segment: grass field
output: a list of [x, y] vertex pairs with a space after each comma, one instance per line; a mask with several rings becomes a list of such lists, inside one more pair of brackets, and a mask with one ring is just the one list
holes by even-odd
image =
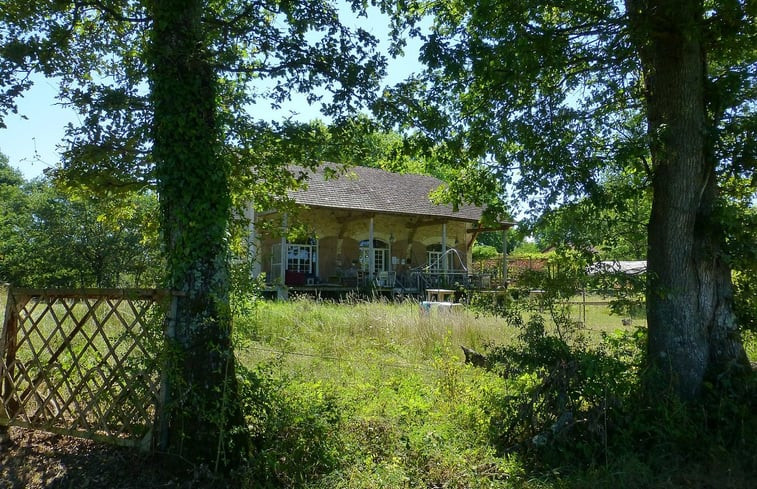
[[[266, 386], [269, 394], [257, 391], [256, 403], [269, 406], [261, 415], [258, 435], [265, 466], [258, 472], [269, 474], [268, 487], [359, 488], [530, 488], [573, 487], [622, 481], [629, 487], [647, 487], [657, 482], [657, 473], [640, 463], [632, 475], [613, 475], [616, 465], [593, 475], [555, 472], [531, 472], [515, 454], [505, 454], [497, 444], [495, 425], [506, 416], [501, 400], [516, 393], [523, 379], [510, 379], [464, 363], [460, 344], [483, 351], [491, 344], [512, 344], [520, 333], [501, 318], [472, 312], [422, 314], [417, 303], [357, 302], [337, 304], [300, 300], [286, 303], [260, 302], [239, 326], [242, 338], [238, 350], [242, 364], [255, 371], [252, 384]], [[592, 305], [587, 311], [588, 335], [598, 342], [600, 332], [622, 327], [621, 320]]]
[[[270, 486], [358, 488], [445, 487], [510, 487], [506, 479], [518, 468], [487, 447], [486, 415], [482, 412], [486, 397], [505, 392], [505, 384], [499, 376], [463, 365], [461, 344], [480, 349], [490, 342], [512, 342], [517, 332], [505, 326], [501, 319], [462, 313], [423, 315], [416, 302], [390, 303], [355, 302], [348, 304], [318, 303], [304, 300], [287, 303], [260, 303], [245, 330], [248, 340], [239, 345], [241, 362], [250, 367], [270, 361], [270, 375], [283, 384], [275, 416], [303, 420], [283, 439], [271, 432], [271, 446], [286, 447], [306, 462], [292, 466], [276, 462], [265, 472], [282, 476], [270, 481]], [[280, 413], [294, 406], [301, 406], [299, 414]], [[320, 440], [316, 443], [305, 441], [306, 434]]]
[[[258, 433], [265, 466], [259, 473], [269, 474], [268, 487], [354, 488], [541, 488], [605, 486], [636, 487], [705, 487], [722, 474], [703, 467], [693, 472], [671, 461], [670, 473], [660, 473], [659, 467], [646, 464], [642, 456], [624, 453], [615, 460], [609, 453], [597, 467], [559, 467], [548, 471], [534, 470], [513, 453], [506, 453], [497, 442], [496, 426], [509, 416], [501, 400], [518, 393], [526, 379], [510, 379], [463, 363], [462, 344], [484, 352], [492, 344], [512, 344], [520, 333], [499, 317], [471, 312], [423, 315], [416, 303], [355, 302], [338, 304], [299, 300], [291, 302], [260, 302], [237, 327], [242, 332], [238, 350], [241, 363], [254, 371], [253, 384], [277, 391], [273, 396], [257, 390], [257, 403], [266, 405]], [[598, 345], [601, 331], [612, 332], [624, 325], [603, 306], [587, 306], [587, 337]], [[730, 487], [746, 487], [744, 476], [728, 462], [722, 466], [733, 472]], [[692, 484], [689, 476], [703, 480], [702, 485]], [[680, 470], [690, 473], [681, 479]], [[642, 322], [634, 317], [634, 326]]]
[[[303, 299], [286, 302], [255, 301], [243, 304], [235, 323], [237, 356], [240, 361], [239, 378], [255, 449], [245, 487], [334, 488], [498, 488], [659, 487], [663, 488], [706, 487], [751, 488], [757, 459], [754, 449], [730, 452], [731, 443], [721, 430], [689, 425], [693, 419], [685, 413], [651, 407], [649, 417], [632, 418], [625, 432], [665, 440], [638, 451], [638, 440], [611, 440], [593, 456], [580, 455], [591, 444], [579, 440], [568, 448], [562, 463], [533, 465], [533, 450], [511, 450], [501, 435], [520, 414], [511, 401], [538, 384], [550, 372], [538, 371], [509, 375], [465, 364], [461, 344], [485, 353], [497, 345], [519, 345], [521, 330], [510, 325], [504, 318], [467, 308], [457, 312], [423, 314], [416, 302], [350, 301], [336, 304]], [[611, 313], [606, 305], [593, 305], [600, 297], [586, 297], [588, 305], [570, 304], [570, 318], [590, 349], [603, 345], [603, 333], [618, 339], [617, 331], [631, 332], [645, 321], [633, 316], [630, 325]], [[743, 415], [731, 405], [725, 404], [724, 420]], [[580, 384], [577, 391], [588, 404], [591, 384]], [[549, 316], [549, 306], [536, 307], [524, 315], [539, 314]], [[756, 339], [749, 335], [746, 347], [754, 360]], [[692, 446], [696, 456], [676, 452], [679, 445]], [[747, 423], [739, 436], [748, 438], [757, 430]], [[589, 370], [602, 365], [589, 358]], [[590, 463], [571, 463], [564, 460], [590, 460]], [[548, 320], [546, 329], [551, 332], [556, 326]], [[545, 399], [534, 400], [535, 407]]]

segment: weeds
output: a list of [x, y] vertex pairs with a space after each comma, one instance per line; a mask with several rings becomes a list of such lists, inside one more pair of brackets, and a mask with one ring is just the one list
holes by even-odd
[[[710, 384], [707, 393], [699, 402], [683, 404], [663, 393], [664, 386], [650, 389], [649, 372], [641, 376], [645, 363], [643, 355], [646, 331], [642, 329], [603, 335], [599, 344], [588, 344], [580, 328], [558, 309], [541, 303], [541, 310], [550, 311], [554, 327], [548, 328], [544, 317], [528, 308], [510, 307], [506, 320], [521, 331], [517, 343], [492, 347], [488, 356], [494, 367], [509, 383], [507, 396], [492, 399], [494, 414], [490, 428], [491, 442], [504, 454], [517, 454], [531, 471], [568, 476], [570, 480], [580, 481], [589, 474], [624, 473], [630, 465], [643, 464], [645, 476], [638, 480], [633, 475], [620, 480], [632, 487], [643, 487], [650, 483], [648, 475], [669, 474], [673, 471], [697, 472], [713, 464], [728, 465], [738, 472], [754, 473], [757, 468], [755, 455], [757, 431], [755, 377], [753, 373], [737, 385]], [[679, 481], [670, 485], [679, 488]]]
[[[254, 308], [247, 327], [256, 334], [238, 352], [248, 368], [241, 376], [249, 424], [255, 440], [248, 477], [253, 487], [344, 488], [507, 488], [610, 487], [714, 487], [712, 474], [719, 474], [724, 487], [748, 487], [755, 470], [755, 381], [739, 386], [713, 386], [707, 400], [695, 407], [656, 402], [643, 395], [638, 383], [643, 365], [644, 329], [629, 329], [588, 337], [568, 312], [549, 302], [513, 301], [502, 318], [486, 312], [424, 316], [413, 303], [373, 303], [358, 301], [342, 304], [298, 300], [290, 303], [260, 303]], [[488, 370], [464, 364], [461, 343], [488, 354]]]

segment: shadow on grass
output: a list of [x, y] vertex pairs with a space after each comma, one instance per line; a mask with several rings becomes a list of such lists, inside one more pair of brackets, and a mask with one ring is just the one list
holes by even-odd
[[0, 489], [67, 489], [102, 488], [113, 489], [170, 488], [212, 489], [228, 486], [205, 470], [178, 468], [164, 457], [142, 453], [134, 449], [118, 447], [86, 440], [23, 429], [10, 428], [10, 442], [0, 445]]

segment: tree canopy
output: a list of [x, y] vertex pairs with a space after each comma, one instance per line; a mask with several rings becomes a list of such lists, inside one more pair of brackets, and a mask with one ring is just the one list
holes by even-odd
[[22, 287], [58, 287], [69, 288], [141, 286], [155, 287], [161, 279], [160, 271], [163, 267], [158, 247], [157, 222], [153, 219], [157, 209], [157, 200], [155, 194], [130, 195], [117, 199], [106, 199], [73, 195], [58, 187], [47, 178], [25, 181], [21, 175], [0, 159], [0, 280]]
[[[115, 1], [7, 2], [0, 12], [2, 23], [0, 50], [3, 86], [10, 94], [0, 101], [0, 115], [14, 109], [13, 98], [31, 83], [26, 74], [34, 71], [61, 78], [59, 100], [83, 114], [83, 124], [68, 126], [63, 171], [73, 179], [98, 189], [148, 185], [155, 182], [150, 126], [154, 110], [151, 98], [150, 66], [146, 54], [155, 23], [150, 1]], [[224, 157], [244, 168], [256, 168], [261, 175], [266, 165], [276, 168], [282, 153], [292, 161], [307, 157], [312, 145], [307, 133], [295, 132], [300, 125], [270, 121], [270, 108], [276, 108], [296, 94], [303, 94], [309, 102], [322, 105], [324, 113], [336, 118], [351, 113], [364, 100], [372, 97], [386, 66], [383, 57], [374, 51], [377, 40], [366, 31], [343, 26], [335, 3], [323, 0], [300, 2], [203, 2], [199, 16], [199, 40], [205, 45], [211, 68], [220, 81], [216, 103], [223, 135]]]
[[[287, 123], [274, 124], [261, 117], [296, 93], [305, 94], [309, 102], [324, 101], [324, 111], [336, 119], [372, 96], [384, 68], [383, 58], [373, 51], [377, 40], [364, 30], [345, 28], [332, 0], [281, 1], [129, 0], [74, 0], [31, 2], [16, 0], [4, 3], [0, 12], [0, 80], [3, 84], [0, 113], [14, 109], [12, 98], [26, 87], [26, 73], [39, 72], [61, 79], [59, 99], [82, 114], [82, 124], [67, 127], [67, 148], [58, 177], [102, 193], [155, 186], [160, 202], [160, 229], [167, 265], [165, 284], [180, 293], [176, 310], [177, 379], [182, 379], [172, 396], [169, 445], [187, 458], [230, 467], [244, 455], [246, 443], [240, 407], [237, 401], [233, 352], [231, 348], [229, 240], [234, 190], [244, 195], [239, 200], [265, 201], [268, 195], [281, 195], [295, 181], [281, 163], [316, 164], [313, 135]], [[351, 4], [360, 11], [361, 2]]]
[[608, 183], [622, 175], [647, 185], [652, 198], [648, 232], [649, 283], [647, 289], [650, 363], [660, 370], [677, 396], [688, 399], [698, 396], [706, 373], [720, 375], [728, 365], [746, 365], [734, 325], [729, 253], [736, 250], [726, 239], [720, 210], [727, 199], [723, 182], [730, 177], [744, 180], [754, 196], [757, 117], [754, 103], [757, 87], [757, 14], [753, 2], [589, 0], [568, 3], [551, 1], [432, 0], [381, 4], [394, 15], [394, 31], [400, 48], [405, 34], [421, 38], [424, 71], [385, 93], [374, 109], [384, 118], [407, 128], [417, 128], [416, 137], [444, 147], [450, 158], [467, 163], [459, 170], [466, 175], [504, 183], [524, 210], [534, 215], [579, 202], [587, 209], [618, 205], [614, 215], [620, 215], [627, 200], [607, 197]]

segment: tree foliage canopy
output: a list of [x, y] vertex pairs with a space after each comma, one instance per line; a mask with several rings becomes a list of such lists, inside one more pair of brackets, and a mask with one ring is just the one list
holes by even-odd
[[159, 271], [164, 266], [159, 253], [157, 223], [154, 218], [157, 208], [157, 200], [154, 194], [123, 196], [119, 199], [87, 198], [71, 194], [53, 184], [48, 178], [42, 178], [27, 182], [19, 173], [0, 159], [0, 280], [22, 287], [60, 287], [69, 288], [143, 286], [155, 287], [162, 279]]
[[420, 135], [462, 162], [464, 174], [504, 183], [524, 209], [534, 215], [573, 203], [562, 213], [580, 210], [595, 218], [603, 215], [596, 210], [616, 206], [610, 214], [621, 218], [627, 200], [610, 194], [613, 179], [648, 184], [652, 196], [649, 223], [647, 305], [650, 359], [679, 397], [690, 399], [700, 394], [706, 372], [718, 376], [730, 365], [747, 365], [735, 326], [730, 268], [741, 232], [723, 224], [724, 209], [729, 208], [726, 181], [733, 178], [742, 182], [754, 197], [757, 123], [757, 9], [752, 1], [599, 0], [555, 1], [431, 0], [381, 4], [394, 15], [394, 34], [419, 37], [423, 43], [421, 55], [425, 70], [386, 93], [374, 108], [385, 118], [406, 127], [419, 127]]
[[[325, 113], [338, 119], [372, 97], [386, 66], [383, 57], [374, 51], [378, 40], [364, 30], [344, 27], [337, 7], [330, 0], [310, 0], [302, 2], [262, 1], [249, 2], [231, 1], [203, 2], [199, 30], [202, 44], [207, 47], [206, 57], [219, 81], [216, 104], [223, 135], [224, 157], [242, 174], [256, 168], [253, 180], [262, 181], [279, 169], [282, 157], [292, 161], [312, 158], [312, 142], [299, 124], [270, 122], [269, 111], [300, 94], [309, 103], [321, 103]], [[0, 11], [0, 82], [9, 95], [0, 100], [0, 115], [14, 109], [12, 97], [29, 85], [28, 73], [37, 72], [61, 78], [60, 100], [81, 112], [84, 124], [68, 126], [63, 174], [98, 190], [149, 185], [155, 180], [150, 128], [155, 108], [150, 99], [150, 66], [146, 57], [151, 31], [156, 25], [149, 2], [129, 0], [111, 1], [72, 0], [74, 1], [7, 2]], [[355, 2], [358, 15], [362, 6]]]
[[[394, 2], [384, 2], [384, 8], [394, 12], [394, 34], [418, 37], [423, 43], [421, 57], [426, 70], [392, 89], [374, 106], [381, 115], [402, 125], [417, 129], [436, 144], [443, 140], [446, 149], [477, 166], [485, 166], [485, 176], [513, 184], [514, 196], [522, 210], [538, 212], [584, 197], [603, 199], [602, 183], [619, 172], [636, 173], [648, 183], [653, 170], [649, 154], [650, 135], [646, 131], [643, 73], [625, 4], [607, 0], [587, 0], [571, 3], [548, 1], [437, 0], [408, 2], [393, 10]], [[712, 121], [711, 136], [721, 172], [751, 176], [755, 167], [756, 85], [755, 8], [752, 2], [703, 2], [704, 42], [708, 57], [708, 111]]]

